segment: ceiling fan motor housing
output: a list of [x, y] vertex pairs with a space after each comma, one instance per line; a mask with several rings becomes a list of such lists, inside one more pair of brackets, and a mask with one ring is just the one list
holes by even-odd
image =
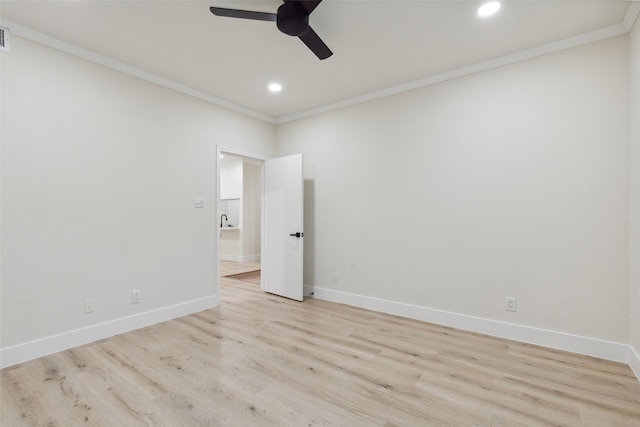
[[320, 60], [330, 57], [333, 53], [309, 25], [309, 16], [323, 0], [284, 0], [284, 3], [278, 9], [276, 14], [272, 13], [233, 9], [215, 7], [213, 6], [209, 8], [212, 14], [219, 16], [271, 22], [276, 21], [277, 27], [282, 33], [299, 38]]
[[280, 31], [291, 36], [300, 36], [306, 33], [309, 28], [309, 16], [304, 7], [297, 2], [286, 2], [278, 8], [277, 15], [277, 26]]

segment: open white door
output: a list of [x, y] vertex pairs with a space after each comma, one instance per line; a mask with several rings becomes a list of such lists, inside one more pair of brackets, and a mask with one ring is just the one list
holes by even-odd
[[262, 278], [264, 291], [299, 301], [303, 301], [303, 193], [302, 154], [297, 154], [289, 156], [267, 160], [264, 164], [264, 241], [262, 263]]

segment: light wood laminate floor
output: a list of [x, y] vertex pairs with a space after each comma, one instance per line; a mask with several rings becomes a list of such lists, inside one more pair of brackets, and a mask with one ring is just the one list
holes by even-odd
[[261, 293], [255, 282], [223, 278], [222, 306], [1, 370], [1, 426], [10, 426], [366, 426], [640, 426], [640, 383], [626, 365], [499, 339], [314, 299], [298, 302]]
[[259, 271], [261, 268], [261, 262], [248, 262], [242, 263], [238, 262], [221, 260], [220, 263], [220, 273], [221, 277], [225, 277], [232, 276], [249, 272]]

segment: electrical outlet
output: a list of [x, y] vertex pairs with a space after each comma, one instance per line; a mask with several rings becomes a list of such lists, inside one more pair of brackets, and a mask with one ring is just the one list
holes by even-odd
[[505, 308], [507, 311], [511, 311], [515, 312], [516, 310], [516, 298], [512, 297], [506, 297], [506, 304]]
[[139, 290], [133, 290], [131, 294], [131, 304], [137, 304], [141, 302], [141, 291]]
[[84, 302], [84, 313], [87, 314], [94, 312], [94, 300], [92, 299], [86, 299]]
[[333, 272], [332, 275], [332, 282], [337, 283], [338, 281], [338, 272]]

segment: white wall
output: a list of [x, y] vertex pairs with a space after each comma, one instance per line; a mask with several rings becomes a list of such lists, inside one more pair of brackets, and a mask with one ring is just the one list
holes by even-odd
[[[229, 213], [229, 223], [239, 228], [221, 230], [220, 239], [220, 256], [222, 260], [238, 262], [250, 262], [261, 261], [261, 229], [262, 167], [247, 161], [239, 160], [231, 162], [226, 162], [221, 165], [221, 198], [237, 198], [239, 217], [235, 218]], [[218, 218], [224, 213], [224, 209], [219, 209]], [[232, 210], [228, 208], [227, 213]]]
[[226, 199], [241, 198], [243, 190], [243, 162], [240, 160], [221, 164], [220, 171], [220, 179], [221, 183], [220, 194], [221, 199]]
[[[367, 103], [277, 126], [277, 156], [300, 152], [304, 154], [305, 191], [313, 190], [306, 200], [305, 227], [305, 284], [318, 287], [477, 317], [627, 344], [629, 327], [627, 238], [628, 234], [628, 62], [627, 37], [621, 36]], [[504, 308], [506, 295], [518, 298], [517, 313], [507, 312]], [[339, 283], [331, 283], [331, 272], [339, 272]]]
[[[2, 232], [1, 343], [3, 357], [21, 358], [16, 352], [31, 342], [88, 328], [82, 339], [92, 340], [91, 327], [114, 323], [126, 329], [126, 320], [141, 313], [153, 313], [194, 301], [215, 302], [216, 210], [216, 143], [269, 156], [275, 143], [273, 125], [235, 113], [15, 36], [10, 54], [2, 53], [2, 177]], [[142, 290], [142, 304], [130, 305], [130, 292], [135, 289]], [[95, 312], [87, 315], [82, 311], [85, 298], [94, 298]], [[194, 197], [205, 198], [205, 209], [194, 209]]]
[[[611, 39], [277, 127], [278, 147], [272, 126], [13, 36], [11, 54], [1, 54], [2, 112], [2, 239], [1, 338], [2, 357], [41, 338], [50, 352], [51, 339], [88, 327], [90, 341], [92, 328], [118, 322], [190, 301], [215, 301], [215, 232], [216, 144], [266, 156], [305, 153], [305, 283], [319, 287], [568, 333], [640, 346], [640, 248], [640, 132], [638, 128], [640, 38], [637, 24], [627, 51], [627, 36]], [[518, 297], [518, 312], [505, 312], [503, 306], [505, 295]], [[132, 289], [142, 289], [143, 303], [133, 306], [128, 301]], [[87, 316], [82, 312], [84, 298], [94, 298], [95, 312]], [[193, 197], [205, 197], [205, 210], [193, 209]], [[331, 271], [340, 272], [340, 283], [331, 283]], [[631, 180], [629, 176], [628, 140], [631, 144]], [[631, 81], [631, 110], [626, 108]], [[631, 55], [631, 80], [628, 73], [628, 51]], [[631, 212], [631, 233], [626, 219]]]
[[[221, 199], [242, 199], [243, 195], [243, 163], [240, 159], [236, 161], [223, 163], [220, 167], [220, 195]], [[234, 229], [221, 230], [220, 235], [220, 256], [222, 260], [231, 261], [238, 261], [242, 256], [242, 242], [240, 230], [236, 228]], [[221, 204], [217, 216], [219, 222], [222, 214], [225, 213], [232, 217], [223, 225], [231, 224], [238, 228], [241, 224], [241, 219], [242, 213], [241, 204], [241, 200], [228, 202], [226, 212]], [[235, 211], [238, 215], [234, 216], [229, 213]], [[238, 207], [230, 209], [231, 204]]]
[[630, 35], [630, 81], [631, 85], [630, 96], [630, 162], [631, 174], [630, 181], [631, 185], [630, 192], [630, 312], [630, 343], [635, 352], [635, 363], [633, 367], [636, 373], [640, 378], [640, 21], [636, 21], [634, 28]]
[[261, 213], [262, 191], [262, 166], [246, 162], [243, 164], [243, 174], [242, 227], [241, 231], [242, 237], [243, 257], [243, 261], [260, 261], [261, 257], [261, 222], [262, 218]]

